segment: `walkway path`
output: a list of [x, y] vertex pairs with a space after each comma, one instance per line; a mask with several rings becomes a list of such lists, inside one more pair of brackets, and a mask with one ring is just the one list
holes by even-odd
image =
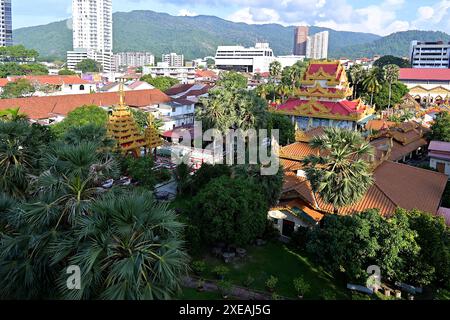
[[[272, 296], [266, 293], [253, 291], [248, 289], [237, 286], [233, 286], [231, 290], [230, 296], [232, 296], [244, 300], [272, 300]], [[185, 277], [183, 280], [183, 286], [194, 289], [197, 289], [197, 285], [199, 280], [192, 277]], [[203, 286], [205, 291], [210, 292], [218, 292], [219, 290], [217, 284], [211, 281], [205, 281]]]

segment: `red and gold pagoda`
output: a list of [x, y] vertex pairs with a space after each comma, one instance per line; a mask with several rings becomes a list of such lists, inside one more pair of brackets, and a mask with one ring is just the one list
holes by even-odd
[[145, 148], [147, 146], [147, 142], [145, 138], [141, 133], [136, 123], [128, 106], [125, 105], [125, 95], [123, 85], [122, 83], [120, 86], [120, 100], [119, 105], [115, 106], [112, 113], [109, 118], [107, 127], [108, 135], [116, 141], [118, 149], [124, 154], [132, 153], [136, 157], [141, 157], [141, 148]]
[[290, 116], [293, 122], [297, 124], [299, 129], [306, 130], [318, 127], [338, 127], [352, 130], [356, 130], [358, 126], [362, 126], [369, 120], [373, 118], [374, 110], [365, 104], [359, 99], [351, 101], [347, 99], [352, 95], [353, 91], [349, 84], [346, 72], [344, 68], [339, 61], [313, 61], [310, 62], [301, 82], [301, 87], [297, 90], [295, 98], [291, 98], [285, 103], [274, 107], [273, 111]]

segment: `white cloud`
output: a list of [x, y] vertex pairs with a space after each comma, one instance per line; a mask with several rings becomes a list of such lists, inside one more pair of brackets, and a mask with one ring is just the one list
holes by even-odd
[[399, 31], [404, 31], [411, 27], [411, 23], [399, 18], [401, 11], [406, 4], [405, 0], [385, 0], [379, 4], [369, 5], [364, 7], [356, 8], [347, 0], [318, 0], [314, 1], [308, 0], [229, 0], [236, 4], [246, 4], [244, 8], [238, 10], [229, 16], [228, 19], [236, 22], [255, 23], [278, 23], [284, 25], [294, 25], [305, 24], [331, 28], [338, 30], [364, 32], [369, 32], [384, 35]]

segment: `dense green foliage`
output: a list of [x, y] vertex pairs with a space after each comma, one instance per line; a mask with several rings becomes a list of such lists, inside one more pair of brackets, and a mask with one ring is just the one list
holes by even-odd
[[[105, 145], [105, 130], [89, 124], [89, 128], [69, 127], [62, 140], [55, 139], [48, 128], [18, 120], [14, 121], [0, 121], [0, 160], [2, 169], [0, 183], [0, 299], [159, 299], [167, 299], [178, 292], [182, 276], [186, 273], [188, 260], [182, 240], [183, 225], [178, 222], [175, 213], [164, 204], [155, 202], [150, 192], [118, 186], [106, 190], [100, 187], [109, 178], [117, 178], [122, 175], [117, 158]], [[72, 265], [80, 266], [81, 273], [81, 290], [68, 290], [67, 283], [68, 277], [67, 268]]]
[[76, 65], [76, 69], [82, 71], [83, 73], [87, 73], [91, 72], [93, 73], [102, 71], [102, 67], [101, 64], [94, 60], [90, 59], [86, 59], [82, 61], [81, 61]]
[[[389, 103], [389, 84], [386, 82], [381, 85], [381, 89], [375, 94], [373, 99], [373, 103], [377, 110], [382, 110], [388, 107]], [[409, 91], [409, 89], [403, 83], [399, 82], [392, 83], [391, 106], [401, 103], [403, 98]], [[369, 99], [369, 97], [366, 98]]]
[[247, 89], [248, 84], [248, 80], [245, 76], [238, 72], [231, 71], [227, 72], [222, 72], [216, 85], [224, 88], [228, 90], [239, 89]]
[[48, 69], [43, 65], [35, 63], [27, 64], [20, 64], [11, 62], [7, 62], [9, 63], [0, 64], [0, 77], [5, 78], [9, 76], [13, 76], [34, 75], [48, 75]]
[[36, 90], [32, 84], [28, 80], [24, 79], [19, 79], [19, 80], [12, 82], [7, 83], [3, 90], [1, 97], [1, 98], [5, 99], [14, 98], [19, 98], [31, 96]]
[[383, 218], [376, 209], [361, 214], [350, 216], [342, 216], [332, 215], [326, 216], [323, 222], [323, 228], [314, 230], [309, 234], [307, 247], [309, 252], [314, 255], [321, 264], [336, 274], [343, 273], [350, 280], [364, 285], [368, 276], [366, 269], [371, 265], [379, 265], [383, 281], [402, 281], [416, 286], [435, 285], [439, 287], [449, 288], [450, 267], [450, 232], [442, 218], [433, 216], [427, 213], [415, 211], [408, 212], [400, 209], [392, 218]]
[[61, 76], [68, 75], [76, 75], [76, 72], [73, 71], [68, 69], [63, 69], [59, 71], [58, 74], [59, 75], [63, 75]]
[[[269, 42], [277, 55], [286, 55], [292, 53], [292, 42], [294, 31], [294, 27], [284, 27], [278, 24], [252, 25], [231, 22], [212, 16], [198, 16], [194, 17], [172, 16], [167, 14], [141, 10], [127, 13], [119, 12], [113, 14], [113, 45], [116, 52], [127, 51], [150, 51], [157, 57], [166, 52], [183, 52], [187, 60], [207, 56], [214, 56], [218, 45], [233, 45], [239, 43], [245, 46], [254, 46], [256, 39], [264, 39]], [[45, 25], [18, 29], [13, 31], [15, 43], [24, 44], [39, 51], [40, 55], [45, 57], [65, 59], [67, 51], [72, 50], [72, 35], [66, 20]], [[330, 52], [334, 52], [335, 48], [343, 48], [360, 43], [368, 43], [381, 37], [373, 34], [349, 32], [341, 32], [323, 28], [311, 27], [311, 34], [326, 30], [330, 30]], [[145, 33], [135, 32], [144, 29]]]
[[51, 127], [52, 131], [58, 136], [62, 136], [68, 129], [72, 127], [83, 126], [89, 124], [93, 124], [104, 127], [107, 121], [108, 115], [107, 111], [97, 106], [92, 105], [90, 106], [81, 106], [70, 112], [65, 119], [61, 122], [56, 124]]
[[32, 49], [28, 49], [22, 45], [16, 45], [14, 46], [8, 46], [0, 47], [0, 61], [5, 62], [23, 62], [30, 61], [35, 59], [40, 55], [37, 51]]
[[401, 68], [408, 68], [411, 66], [409, 62], [403, 58], [397, 57], [390, 55], [385, 55], [374, 62], [374, 66], [379, 68], [383, 68], [388, 65], [394, 64]]
[[448, 112], [442, 112], [438, 114], [437, 114], [434, 122], [431, 128], [431, 132], [430, 136], [431, 140], [450, 142], [450, 113]]
[[190, 209], [190, 213], [191, 223], [199, 229], [201, 237], [206, 243], [212, 244], [216, 242], [224, 242], [228, 244], [245, 245], [263, 234], [265, 227], [267, 216], [267, 203], [256, 184], [246, 179], [240, 178], [235, 179], [225, 176], [213, 180], [209, 183], [193, 198]]
[[200, 100], [204, 108], [197, 108], [196, 113], [196, 119], [203, 122], [203, 129], [216, 129], [225, 135], [230, 129], [239, 129], [246, 130], [250, 129], [267, 128], [267, 119], [268, 115], [267, 108], [267, 102], [262, 99], [253, 91], [248, 91], [244, 89], [236, 89], [240, 85], [230, 82], [226, 88], [216, 88], [209, 91], [209, 97]]
[[292, 123], [288, 116], [272, 113], [270, 113], [268, 120], [268, 128], [273, 129], [278, 129], [279, 131], [280, 139], [279, 143], [282, 147], [289, 144], [295, 142], [295, 127]]
[[162, 76], [164, 77], [156, 77], [154, 78], [150, 75], [144, 75], [140, 80], [148, 83], [158, 89], [164, 92], [168, 90], [170, 88], [179, 83], [179, 80], [169, 77]]

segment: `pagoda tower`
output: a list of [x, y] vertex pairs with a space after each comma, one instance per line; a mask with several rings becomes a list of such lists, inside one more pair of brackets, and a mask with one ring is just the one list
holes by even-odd
[[108, 135], [117, 142], [118, 149], [124, 154], [132, 153], [136, 157], [141, 157], [141, 148], [148, 146], [145, 138], [141, 133], [136, 123], [128, 106], [125, 105], [125, 94], [122, 82], [120, 85], [120, 100], [119, 105], [115, 106], [112, 113], [109, 118], [107, 128]]
[[147, 128], [145, 130], [145, 138], [147, 145], [148, 149], [153, 149], [163, 145], [163, 140], [160, 136], [159, 130], [157, 128], [155, 124], [155, 119], [153, 115], [149, 114], [148, 117], [148, 121], [147, 119], [148, 124]]

